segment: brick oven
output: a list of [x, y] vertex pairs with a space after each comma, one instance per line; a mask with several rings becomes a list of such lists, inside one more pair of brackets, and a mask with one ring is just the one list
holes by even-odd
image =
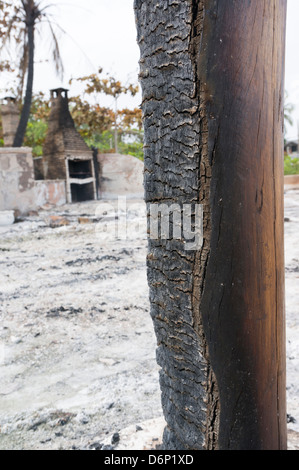
[[97, 199], [96, 177], [92, 150], [89, 148], [75, 128], [74, 122], [71, 116], [69, 109], [68, 90], [63, 88], [59, 88], [51, 90], [51, 110], [48, 123], [48, 131], [43, 148], [43, 175], [45, 179], [52, 180], [66, 180], [66, 186], [67, 202], [78, 202]]

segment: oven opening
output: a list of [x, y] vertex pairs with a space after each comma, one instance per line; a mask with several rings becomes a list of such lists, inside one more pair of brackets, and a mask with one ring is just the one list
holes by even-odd
[[94, 199], [94, 190], [93, 183], [83, 184], [79, 184], [71, 183], [71, 190], [72, 202], [80, 202], [92, 200]]
[[70, 160], [68, 161], [69, 165], [69, 174], [70, 178], [79, 178], [81, 179], [88, 178], [92, 177], [92, 173], [91, 160]]

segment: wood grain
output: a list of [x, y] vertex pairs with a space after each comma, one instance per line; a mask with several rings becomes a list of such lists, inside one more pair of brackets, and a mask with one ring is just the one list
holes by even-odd
[[141, 52], [140, 77], [143, 94], [143, 109], [145, 133], [145, 190], [147, 203], [199, 203], [204, 205], [204, 242], [200, 251], [188, 252], [184, 251], [184, 240], [149, 240], [148, 271], [152, 315], [158, 342], [157, 358], [161, 368], [162, 403], [167, 425], [164, 435], [164, 446], [168, 449], [286, 449], [286, 433], [283, 199], [283, 115], [286, 0], [255, 0], [147, 1], [135, 0], [138, 40]]

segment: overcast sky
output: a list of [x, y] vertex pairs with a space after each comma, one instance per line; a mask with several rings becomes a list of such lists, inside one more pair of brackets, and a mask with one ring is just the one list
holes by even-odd
[[299, 111], [299, 62], [298, 58], [299, 54], [299, 10], [299, 0], [288, 0], [287, 34], [286, 51], [286, 66], [285, 87], [289, 95], [288, 100], [291, 103], [296, 107], [292, 116], [294, 123], [293, 127], [287, 126], [287, 137], [290, 139], [298, 139]]
[[[65, 74], [63, 82], [58, 79], [47, 61], [47, 55], [45, 47], [37, 49], [37, 60], [35, 80], [35, 90], [49, 93], [49, 89], [61, 86], [69, 88], [68, 80], [72, 77], [78, 77], [96, 72], [100, 65], [106, 72], [125, 82], [138, 83], [138, 71], [139, 49], [136, 42], [136, 31], [133, 8], [133, 0], [44, 0], [45, 4], [50, 2], [53, 6], [49, 10], [59, 25], [65, 30], [67, 34], [59, 34], [62, 54], [65, 66]], [[293, 114], [294, 127], [288, 127], [287, 138], [298, 138], [297, 124], [299, 120], [299, 61], [298, 57], [299, 41], [298, 37], [299, 21], [299, 0], [288, 0], [287, 48], [286, 61], [286, 88], [289, 96], [288, 101], [294, 104], [296, 108]], [[133, 99], [120, 101], [120, 106], [138, 106], [140, 102], [140, 94]], [[73, 84], [70, 91], [72, 95], [80, 92], [81, 88]], [[113, 105], [108, 99], [103, 105]], [[0, 89], [4, 86], [3, 80], [0, 79]]]
[[[57, 5], [50, 10], [57, 20], [57, 23], [67, 32], [59, 34], [61, 41], [61, 50], [65, 67], [64, 81], [59, 80], [47, 63], [38, 64], [38, 71], [36, 75], [36, 89], [45, 91], [62, 85], [70, 90], [70, 94], [77, 94], [83, 87], [74, 83], [70, 87], [68, 82], [71, 77], [80, 77], [98, 72], [98, 67], [102, 67], [104, 72], [122, 81], [124, 84], [128, 82], [138, 84], [139, 56], [139, 50], [136, 40], [136, 30], [133, 7], [133, 0], [45, 0]], [[125, 98], [118, 105], [132, 107], [140, 105], [140, 94], [133, 99]], [[102, 98], [104, 105], [113, 106], [112, 98]]]

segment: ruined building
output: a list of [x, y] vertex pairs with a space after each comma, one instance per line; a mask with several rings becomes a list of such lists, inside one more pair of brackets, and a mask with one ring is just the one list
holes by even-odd
[[19, 110], [15, 98], [8, 97], [1, 100], [1, 108], [5, 147], [0, 149], [0, 211], [17, 210], [23, 214], [41, 207], [47, 204], [62, 205], [66, 203], [103, 199], [114, 199], [118, 196], [143, 198], [143, 162], [129, 155], [109, 154], [99, 154], [88, 147], [76, 129], [69, 110], [68, 94], [66, 89], [60, 88], [51, 91], [51, 110], [48, 123], [48, 131], [43, 148], [43, 156], [33, 158], [31, 148], [24, 147], [11, 149], [19, 121]]
[[96, 181], [93, 154], [80, 135], [75, 128], [74, 122], [69, 111], [68, 90], [61, 88], [51, 90], [51, 108], [48, 131], [43, 148], [43, 177], [47, 180], [65, 180], [66, 184], [66, 194], [68, 202], [79, 202], [89, 200], [97, 199]]
[[19, 111], [17, 103], [15, 98], [11, 97], [5, 97], [1, 102], [2, 125], [3, 129], [3, 138], [5, 147], [12, 147], [13, 145], [14, 139], [17, 129], [19, 121]]

